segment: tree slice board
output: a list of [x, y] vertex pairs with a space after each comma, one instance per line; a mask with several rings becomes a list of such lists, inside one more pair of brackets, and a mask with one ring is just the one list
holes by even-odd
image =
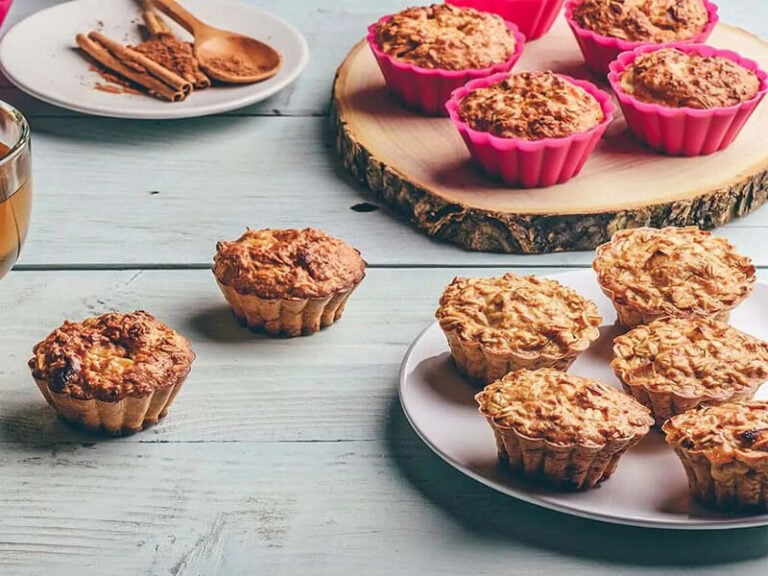
[[[472, 164], [466, 147], [449, 119], [424, 117], [406, 109], [389, 93], [375, 61], [364, 41], [354, 47], [336, 74], [331, 116], [338, 151], [347, 170], [428, 235], [472, 250], [517, 253], [538, 253], [595, 248], [619, 229], [643, 225], [656, 227], [694, 225], [710, 229], [752, 211], [768, 199], [768, 102], [762, 103], [735, 142], [727, 150], [705, 157], [684, 158], [661, 155], [644, 147], [628, 133], [620, 111], [580, 175], [565, 184], [539, 189], [515, 189], [486, 177]], [[559, 18], [549, 35], [528, 44], [515, 70], [552, 70], [594, 81], [563, 18]], [[709, 40], [715, 47], [731, 49], [758, 62], [768, 70], [768, 44], [743, 30], [719, 24]], [[596, 82], [607, 89], [606, 81]]]

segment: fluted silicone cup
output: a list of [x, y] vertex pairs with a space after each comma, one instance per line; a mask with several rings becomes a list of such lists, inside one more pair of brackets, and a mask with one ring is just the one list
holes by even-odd
[[11, 7], [13, 0], [0, 0], [0, 26], [3, 23]]
[[[630, 131], [640, 140], [651, 148], [671, 155], [688, 156], [707, 155], [726, 148], [732, 143], [768, 91], [767, 73], [760, 69], [757, 63], [734, 52], [700, 44], [672, 43], [664, 45], [648, 45], [621, 54], [610, 66], [608, 80], [617, 97]], [[687, 53], [726, 58], [747, 69], [756, 73], [760, 81], [760, 89], [754, 97], [737, 105], [710, 109], [673, 108], [640, 101], [623, 91], [620, 85], [620, 78], [624, 71], [639, 55], [655, 51], [663, 48], [675, 48]]]
[[537, 140], [525, 140], [517, 138], [504, 138], [473, 129], [459, 117], [459, 107], [462, 100], [472, 91], [493, 85], [507, 78], [508, 74], [504, 73], [472, 81], [454, 92], [446, 105], [450, 117], [463, 139], [474, 161], [490, 176], [501, 179], [505, 183], [526, 188], [550, 186], [568, 181], [580, 172], [610, 123], [616, 110], [610, 95], [589, 82], [561, 74], [557, 76], [583, 89], [596, 98], [604, 113], [604, 120], [590, 129], [561, 138], [548, 138]]
[[439, 116], [446, 116], [445, 104], [453, 91], [473, 79], [485, 77], [500, 72], [509, 72], [522, 55], [525, 37], [512, 22], [506, 22], [508, 28], [515, 38], [515, 53], [505, 61], [487, 68], [459, 70], [447, 70], [423, 68], [395, 58], [384, 52], [380, 47], [375, 38], [377, 26], [390, 19], [393, 15], [387, 15], [368, 28], [368, 35], [366, 39], [373, 53], [390, 91], [408, 107], [428, 115]]
[[[609, 73], [609, 64], [617, 58], [620, 53], [633, 50], [642, 46], [656, 43], [640, 42], [634, 42], [612, 37], [601, 35], [593, 31], [582, 28], [575, 20], [573, 16], [573, 10], [584, 0], [567, 0], [565, 4], [565, 18], [575, 37], [587, 65], [595, 73], [603, 76]], [[686, 43], [705, 43], [719, 20], [717, 5], [707, 0], [703, 0], [708, 13], [709, 19], [707, 24], [703, 30], [689, 39], [679, 41]]]
[[446, 0], [446, 3], [459, 7], [468, 7], [487, 12], [495, 13], [507, 21], [515, 24], [528, 41], [534, 40], [546, 34], [551, 28], [565, 0]]

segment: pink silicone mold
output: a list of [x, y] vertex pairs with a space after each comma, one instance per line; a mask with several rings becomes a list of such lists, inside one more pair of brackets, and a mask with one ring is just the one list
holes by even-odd
[[483, 11], [494, 13], [500, 16], [505, 20], [514, 23], [525, 36], [528, 41], [539, 38], [549, 31], [563, 4], [564, 0], [446, 0], [446, 3], [459, 7], [468, 7]]
[[616, 109], [611, 100], [611, 96], [589, 82], [558, 74], [563, 79], [582, 88], [598, 100], [604, 115], [604, 120], [589, 130], [561, 138], [550, 138], [532, 141], [513, 138], [504, 138], [473, 129], [460, 118], [458, 111], [461, 102], [471, 91], [492, 85], [505, 79], [509, 75], [504, 73], [472, 81], [454, 92], [446, 105], [449, 115], [465, 142], [473, 159], [489, 175], [510, 184], [527, 188], [550, 186], [568, 181], [580, 172], [613, 118]]
[[0, 0], [0, 26], [3, 23], [11, 7], [13, 0]]
[[408, 107], [429, 115], [446, 115], [445, 104], [450, 97], [452, 91], [477, 78], [481, 78], [500, 72], [509, 72], [522, 55], [525, 38], [511, 21], [506, 23], [516, 42], [514, 54], [504, 62], [487, 68], [479, 69], [469, 69], [456, 71], [424, 68], [396, 59], [382, 51], [375, 39], [376, 27], [393, 16], [387, 15], [368, 28], [368, 35], [366, 39], [376, 59], [390, 91], [394, 94]]
[[[588, 67], [597, 74], [607, 75], [609, 65], [620, 53], [633, 50], [641, 46], [648, 45], [648, 42], [633, 42], [612, 37], [604, 36], [580, 27], [573, 17], [573, 10], [584, 0], [568, 0], [565, 4], [565, 18], [575, 37]], [[709, 21], [702, 31], [689, 39], [678, 41], [685, 43], [705, 43], [719, 20], [717, 5], [707, 0], [703, 0], [709, 16]]]
[[[611, 64], [608, 79], [612, 88], [616, 94], [629, 128], [632, 133], [651, 148], [672, 155], [692, 156], [705, 155], [724, 149], [732, 143], [768, 91], [767, 73], [760, 69], [757, 63], [731, 51], [715, 49], [711, 46], [685, 43], [672, 43], [664, 45], [647, 45], [622, 54]], [[675, 48], [687, 53], [695, 53], [704, 56], [718, 56], [729, 59], [743, 67], [756, 73], [760, 81], [759, 93], [749, 100], [737, 105], [712, 109], [672, 108], [640, 101], [622, 91], [620, 84], [620, 77], [624, 71], [639, 55], [663, 48]]]

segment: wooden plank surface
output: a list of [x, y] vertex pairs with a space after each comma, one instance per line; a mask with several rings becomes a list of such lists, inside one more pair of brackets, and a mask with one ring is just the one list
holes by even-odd
[[[461, 475], [432, 454], [409, 427], [396, 398], [398, 364], [408, 344], [430, 319], [442, 286], [456, 273], [500, 274], [505, 270], [371, 270], [340, 323], [327, 331], [301, 340], [271, 340], [252, 335], [231, 321], [208, 271], [16, 272], [3, 282], [0, 303], [9, 313], [0, 328], [4, 354], [0, 358], [0, 501], [0, 564], [3, 576], [132, 574], [138, 576], [341, 574], [559, 574], [601, 576], [687, 573], [715, 576], [727, 572], [748, 576], [763, 576], [768, 548], [768, 529], [689, 533], [616, 527], [556, 514], [502, 496]], [[107, 440], [77, 432], [54, 417], [30, 379], [25, 363], [32, 345], [66, 317], [78, 318], [105, 310], [145, 307], [190, 337], [199, 359], [165, 422], [150, 431], [124, 439]]]
[[[12, 89], [0, 89], [0, 96], [18, 104], [30, 117], [34, 134], [35, 200], [31, 233], [20, 264], [42, 266], [129, 264], [202, 265], [209, 263], [216, 240], [236, 237], [246, 225], [280, 227], [318, 225], [358, 246], [372, 265], [540, 265], [584, 266], [591, 260], [591, 253], [560, 254], [536, 257], [470, 253], [426, 238], [384, 209], [360, 214], [349, 207], [362, 203], [376, 203], [371, 194], [350, 181], [327, 142], [327, 104], [334, 72], [349, 48], [359, 39], [366, 24], [404, 4], [384, 0], [362, 3], [352, 0], [267, 2], [251, 1], [288, 19], [307, 35], [312, 53], [310, 65], [294, 87], [260, 105], [237, 112], [238, 116], [170, 122], [134, 122], [84, 117], [61, 117], [63, 111], [36, 102]], [[762, 266], [768, 266], [768, 208], [720, 229]], [[731, 0], [722, 7], [723, 20], [768, 36], [768, 18], [754, 16], [767, 13], [760, 0]], [[39, 9], [56, 3], [52, 0], [24, 0], [15, 2], [6, 27]]]

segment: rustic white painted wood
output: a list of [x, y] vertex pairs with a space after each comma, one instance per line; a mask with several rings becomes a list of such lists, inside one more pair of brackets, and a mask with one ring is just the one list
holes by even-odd
[[[357, 245], [372, 265], [586, 265], [592, 258], [588, 252], [535, 257], [467, 253], [455, 247], [430, 240], [384, 209], [363, 214], [349, 210], [352, 205], [376, 200], [346, 176], [328, 144], [326, 111], [334, 70], [350, 47], [360, 38], [367, 22], [408, 3], [384, 0], [362, 3], [352, 0], [259, 2], [253, 3], [289, 19], [307, 35], [312, 53], [310, 65], [293, 88], [261, 105], [240, 111], [237, 116], [172, 122], [132, 122], [80, 117], [34, 101], [12, 89], [0, 89], [0, 96], [18, 105], [30, 116], [34, 134], [35, 203], [31, 233], [20, 264], [27, 265], [184, 263], [200, 265], [209, 262], [216, 240], [237, 236], [245, 226], [292, 226], [319, 225]], [[761, 265], [768, 265], [768, 208], [721, 229]], [[760, 0], [729, 0], [722, 9], [723, 19], [768, 36], [766, 11]], [[54, 0], [17, 0], [5, 27], [40, 8], [54, 4]], [[276, 112], [293, 117], [262, 117]]]
[[[396, 400], [397, 371], [407, 345], [429, 321], [443, 285], [456, 274], [499, 273], [520, 265], [542, 272], [589, 263], [590, 253], [529, 257], [472, 254], [428, 240], [385, 211], [354, 213], [349, 206], [373, 199], [346, 179], [326, 141], [327, 105], [334, 69], [371, 20], [410, 3], [391, 0], [249, 0], [294, 22], [308, 36], [312, 63], [294, 88], [264, 103], [225, 117], [166, 123], [122, 122], [78, 116], [34, 101], [0, 82], [0, 97], [17, 105], [30, 117], [34, 132], [36, 202], [31, 233], [21, 264], [44, 271], [16, 271], [0, 283], [0, 569], [2, 576], [176, 575], [184, 576], [396, 574], [645, 575], [687, 574], [763, 576], [768, 558], [768, 532], [764, 529], [719, 533], [675, 533], [608, 526], [543, 511], [497, 494], [458, 474], [432, 454], [410, 430]], [[32, 383], [25, 365], [33, 344], [64, 319], [133, 308], [146, 308], [190, 337], [198, 355], [192, 375], [167, 418], [154, 429], [127, 439], [105, 440], [81, 433], [56, 419]], [[374, 266], [339, 324], [320, 334], [299, 340], [272, 340], [253, 335], [233, 322], [208, 270], [144, 270], [208, 265], [217, 239], [235, 237], [246, 226], [319, 226], [356, 244]], [[768, 267], [768, 208], [720, 230], [762, 265]], [[721, 0], [723, 19], [768, 38], [768, 8], [763, 0]], [[16, 0], [7, 25], [57, 0]], [[75, 271], [84, 265], [100, 269], [127, 264], [139, 269], [122, 271]]]
[[[120, 574], [147, 576], [342, 574], [474, 574], [663, 575], [678, 573], [717, 575], [724, 573], [763, 576], [768, 548], [768, 528], [716, 533], [680, 533], [609, 526], [541, 510], [488, 490], [444, 464], [423, 445], [406, 422], [396, 399], [398, 365], [409, 342], [431, 318], [437, 296], [445, 283], [456, 273], [498, 273], [500, 269], [372, 270], [351, 301], [345, 317], [334, 327], [310, 338], [270, 341], [243, 330], [229, 317], [208, 271], [16, 272], [0, 288], [4, 321], [0, 327], [3, 354], [0, 358], [0, 560], [3, 576], [51, 574], [73, 576]], [[189, 336], [199, 356], [191, 375], [166, 420], [156, 428], [126, 439], [106, 440], [77, 432], [55, 418], [28, 376], [25, 361], [34, 342], [65, 317], [143, 306]]]

